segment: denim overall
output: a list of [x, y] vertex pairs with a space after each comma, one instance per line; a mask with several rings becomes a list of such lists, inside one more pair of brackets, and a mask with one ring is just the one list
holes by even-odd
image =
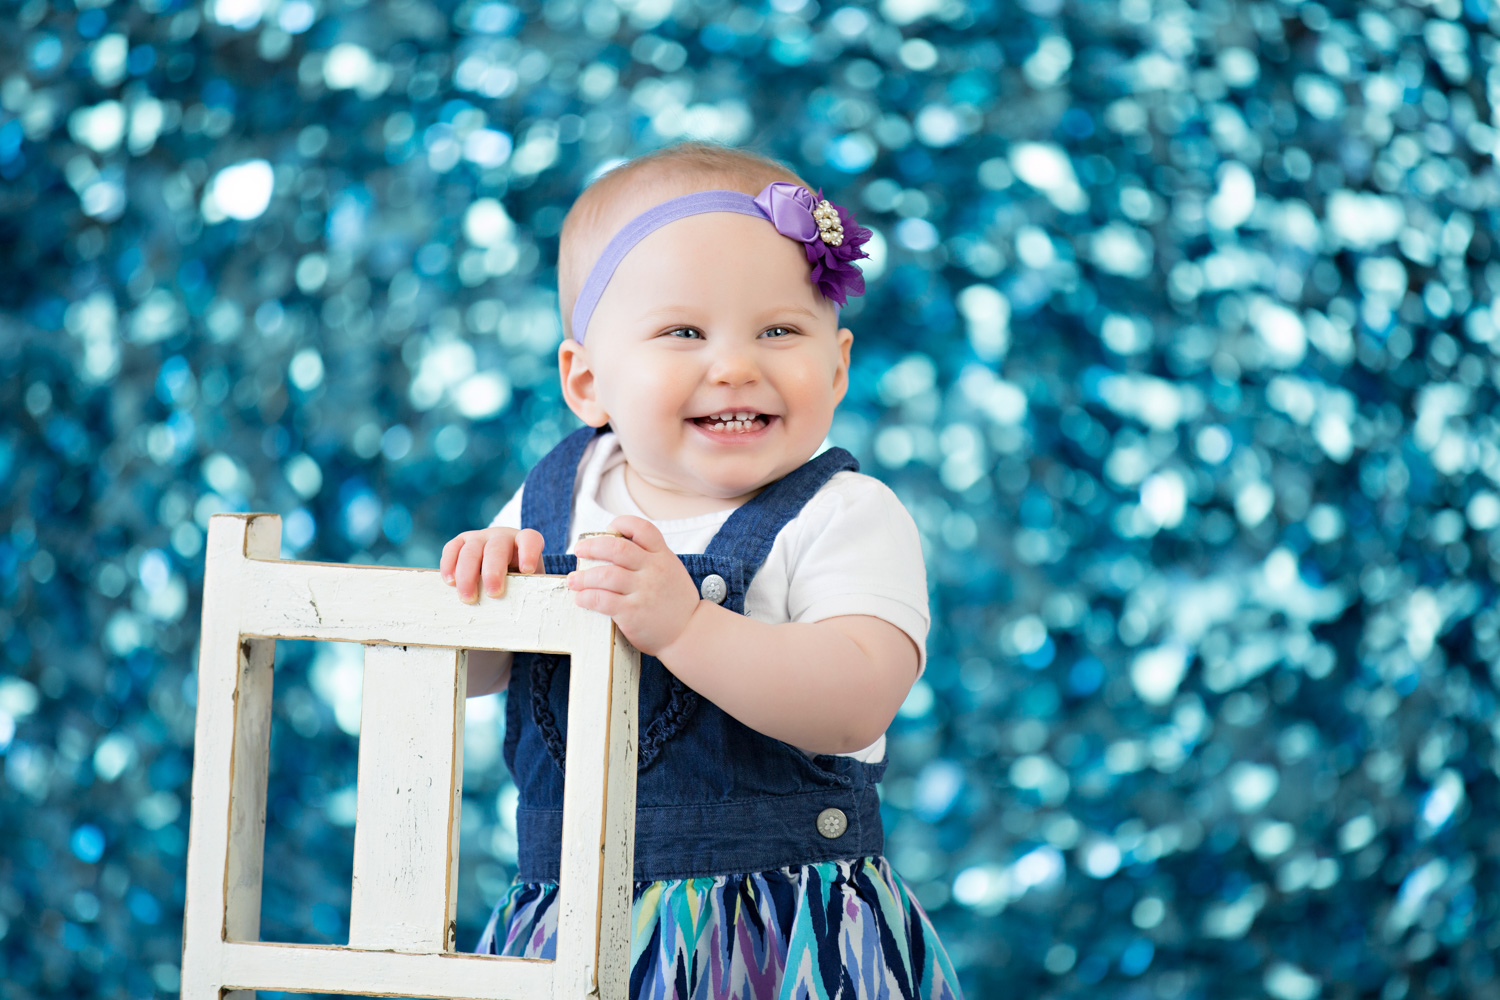
[[[653, 657], [641, 655], [635, 873], [636, 882], [755, 872], [882, 854], [883, 838], [876, 785], [886, 766], [837, 755], [808, 756], [792, 746], [752, 730], [682, 684]], [[556, 881], [559, 871], [569, 669], [566, 655], [516, 653], [508, 689], [504, 757], [520, 793], [517, 815], [519, 882]], [[701, 593], [742, 615], [748, 585], [768, 554], [779, 531], [834, 473], [859, 467], [850, 453], [833, 447], [771, 485], [730, 515], [703, 553], [679, 555]], [[576, 474], [584, 449], [598, 431], [586, 427], [570, 435], [539, 462], [525, 480], [520, 523], [544, 535], [543, 572], [562, 575], [576, 568], [576, 558], [566, 553]]]

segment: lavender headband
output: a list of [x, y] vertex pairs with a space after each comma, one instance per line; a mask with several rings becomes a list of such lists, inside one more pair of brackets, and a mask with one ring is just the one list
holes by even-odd
[[841, 307], [850, 295], [863, 295], [865, 288], [863, 276], [852, 261], [869, 256], [860, 247], [871, 238], [871, 231], [857, 224], [850, 213], [798, 184], [774, 181], [754, 197], [737, 191], [715, 190], [699, 192], [668, 200], [638, 215], [614, 235], [587, 276], [572, 312], [572, 336], [581, 344], [593, 312], [621, 261], [641, 240], [667, 224], [694, 215], [715, 212], [729, 212], [770, 220], [780, 234], [803, 244], [811, 268], [810, 279], [824, 296]]

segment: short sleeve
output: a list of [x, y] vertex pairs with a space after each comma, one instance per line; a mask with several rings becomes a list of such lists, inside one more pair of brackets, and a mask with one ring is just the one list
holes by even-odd
[[490, 522], [490, 527], [506, 527], [519, 530], [521, 526], [521, 510], [523, 484]]
[[910, 514], [888, 487], [874, 478], [846, 471], [835, 476], [788, 526], [793, 537], [777, 538], [787, 543], [788, 588], [787, 609], [790, 620], [810, 622], [846, 615], [869, 615], [890, 622], [910, 635], [918, 648], [920, 666], [925, 669], [925, 644], [930, 618], [925, 569], [919, 532]]

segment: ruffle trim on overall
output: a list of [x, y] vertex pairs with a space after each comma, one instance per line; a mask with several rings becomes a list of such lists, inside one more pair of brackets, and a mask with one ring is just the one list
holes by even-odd
[[[630, 1000], [962, 1000], [951, 962], [924, 911], [883, 857], [866, 857], [756, 873], [636, 883], [634, 891]], [[517, 882], [498, 903], [475, 951], [484, 954], [547, 959], [556, 957], [557, 883]]]

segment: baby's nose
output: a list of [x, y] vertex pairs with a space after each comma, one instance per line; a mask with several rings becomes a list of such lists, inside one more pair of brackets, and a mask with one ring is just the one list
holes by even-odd
[[719, 353], [710, 368], [709, 374], [710, 380], [718, 384], [740, 385], [755, 381], [759, 374], [758, 367], [748, 351], [730, 349]]

